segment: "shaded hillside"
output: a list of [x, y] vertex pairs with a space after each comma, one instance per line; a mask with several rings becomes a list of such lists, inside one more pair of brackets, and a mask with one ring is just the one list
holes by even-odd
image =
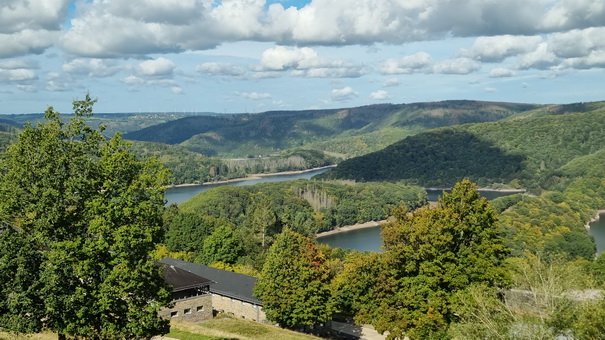
[[574, 109], [587, 108], [591, 110], [583, 113], [569, 113], [556, 111], [557, 115], [549, 115], [479, 124], [472, 124], [439, 129], [407, 138], [375, 153], [342, 162], [336, 169], [323, 175], [328, 178], [342, 178], [360, 180], [404, 180], [411, 183], [425, 185], [450, 185], [460, 179], [465, 177], [484, 185], [502, 182], [509, 183], [517, 177], [525, 187], [545, 186], [547, 181], [564, 165], [580, 156], [589, 155], [605, 148], [605, 102], [576, 105]]
[[210, 156], [239, 157], [258, 155], [268, 155], [280, 150], [300, 147], [349, 156], [362, 154], [376, 150], [405, 137], [433, 127], [499, 120], [541, 107], [540, 105], [467, 101], [442, 101], [444, 102], [404, 104], [383, 104], [344, 109], [293, 111], [276, 111], [254, 114], [206, 117], [188, 117], [126, 134], [124, 138], [175, 144], [179, 143], [190, 150]]

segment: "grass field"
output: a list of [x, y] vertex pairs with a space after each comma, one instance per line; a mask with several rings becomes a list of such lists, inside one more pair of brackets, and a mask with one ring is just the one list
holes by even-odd
[[171, 323], [171, 332], [167, 337], [183, 340], [316, 340], [320, 338], [283, 329], [273, 326], [245, 320], [228, 318], [218, 318], [194, 324], [176, 321]]
[[[273, 326], [245, 320], [228, 318], [219, 318], [197, 323], [197, 324], [175, 321], [171, 321], [171, 332], [165, 337], [182, 340], [317, 340], [322, 338], [320, 338], [283, 329]], [[30, 335], [16, 335], [0, 332], [0, 340], [56, 340], [58, 335], [51, 333], [42, 333]]]

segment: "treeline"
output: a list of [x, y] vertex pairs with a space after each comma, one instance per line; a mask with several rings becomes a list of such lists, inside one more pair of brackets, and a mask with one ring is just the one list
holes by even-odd
[[157, 157], [160, 162], [170, 170], [171, 176], [169, 180], [171, 185], [186, 184], [194, 184], [245, 177], [250, 174], [297, 170], [302, 170], [334, 164], [335, 159], [319, 151], [300, 150], [285, 154], [257, 159], [255, 158], [239, 160], [226, 160], [205, 156], [191, 151], [181, 146], [159, 143], [132, 141], [132, 150], [139, 158], [144, 159], [151, 157]]
[[438, 129], [409, 137], [377, 152], [342, 162], [336, 170], [323, 174], [323, 178], [335, 178], [374, 181], [385, 180], [403, 180], [409, 183], [422, 185], [449, 186], [463, 178], [468, 178], [483, 186], [505, 183], [511, 186], [540, 190], [549, 187], [553, 176], [557, 177], [558, 169], [578, 157], [589, 155], [605, 148], [605, 102], [569, 107], [591, 109], [586, 112], [532, 117], [479, 124], [472, 124]]
[[203, 192], [181, 205], [168, 207], [165, 217], [166, 235], [166, 244], [171, 252], [181, 252], [188, 253], [189, 258], [202, 263], [210, 263], [218, 261], [230, 264], [248, 264], [260, 270], [264, 261], [265, 252], [279, 233], [287, 227], [301, 234], [313, 237], [316, 233], [342, 226], [363, 222], [386, 219], [394, 208], [405, 206], [411, 209], [424, 205], [427, 197], [425, 191], [421, 188], [389, 183], [339, 183], [299, 180], [295, 181], [263, 183], [252, 186], [222, 186]]
[[222, 115], [202, 117], [188, 117], [168, 122], [125, 134], [126, 139], [158, 142], [172, 144], [179, 144], [193, 151], [209, 156], [219, 156], [223, 158], [239, 158], [251, 155], [268, 155], [282, 150], [302, 147], [310, 149], [351, 156], [377, 150], [404, 137], [433, 127], [498, 120], [543, 107], [539, 105], [468, 101], [442, 101], [444, 102], [404, 104], [383, 104], [341, 109], [293, 111], [274, 111], [255, 114]]

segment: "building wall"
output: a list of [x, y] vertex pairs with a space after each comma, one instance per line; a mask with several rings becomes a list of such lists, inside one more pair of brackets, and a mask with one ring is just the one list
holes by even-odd
[[191, 298], [174, 302], [173, 301], [174, 306], [171, 308], [165, 308], [158, 313], [161, 317], [169, 319], [173, 318], [177, 318], [180, 320], [195, 322], [205, 320], [212, 319], [213, 315], [212, 297], [211, 294], [206, 294]]
[[214, 310], [220, 313], [225, 313], [232, 314], [236, 317], [259, 322], [267, 322], [266, 316], [259, 305], [254, 305], [250, 303], [216, 294], [212, 294], [212, 306]]

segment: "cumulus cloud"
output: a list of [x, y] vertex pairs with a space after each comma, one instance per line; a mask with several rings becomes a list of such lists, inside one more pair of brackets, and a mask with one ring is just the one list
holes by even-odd
[[380, 71], [383, 74], [410, 74], [418, 72], [426, 72], [429, 68], [432, 63], [432, 58], [428, 53], [424, 52], [419, 52], [412, 55], [405, 56], [400, 59], [389, 59], [384, 62], [381, 66]]
[[469, 58], [457, 58], [455, 59], [442, 61], [434, 65], [433, 70], [435, 73], [450, 74], [457, 74], [462, 75], [469, 74], [480, 69], [481, 63], [478, 62]]
[[392, 87], [401, 85], [401, 81], [397, 78], [390, 78], [386, 80], [383, 85], [385, 87]]
[[37, 74], [32, 70], [19, 68], [21, 69], [0, 69], [0, 82], [11, 82], [20, 83], [29, 82], [33, 80], [37, 79]]
[[476, 39], [471, 49], [462, 51], [461, 55], [485, 62], [499, 62], [509, 57], [535, 50], [537, 46], [541, 43], [542, 38], [538, 36], [524, 36], [502, 35], [504, 36], [480, 37]]
[[156, 59], [144, 61], [138, 64], [136, 71], [139, 75], [143, 76], [152, 77], [164, 77], [171, 76], [176, 66], [172, 61], [166, 58], [161, 57]]
[[559, 59], [555, 55], [549, 48], [547, 43], [541, 43], [535, 50], [520, 56], [517, 63], [517, 67], [520, 69], [529, 69], [533, 68], [538, 69], [546, 69], [558, 63]]
[[380, 90], [373, 92], [370, 94], [370, 98], [376, 100], [382, 100], [390, 98], [390, 97], [387, 91], [383, 90]]
[[601, 50], [605, 50], [605, 27], [598, 27], [581, 30], [573, 30], [568, 32], [552, 34], [548, 40], [549, 48], [557, 57], [564, 58], [573, 58], [584, 57], [595, 51]]
[[0, 7], [0, 58], [12, 57], [25, 55], [33, 53], [38, 55], [57, 42], [60, 36], [61, 25], [66, 17], [68, 4], [72, 1], [66, 0], [40, 0], [35, 2], [23, 0], [5, 0]]
[[179, 95], [183, 94], [183, 92], [184, 92], [182, 88], [177, 86], [173, 86], [171, 89], [172, 93]]
[[338, 89], [333, 89], [331, 92], [331, 97], [332, 101], [347, 101], [359, 96], [359, 94], [350, 87], [346, 86]]
[[246, 70], [240, 66], [229, 63], [217, 62], [207, 62], [201, 64], [196, 67], [197, 72], [204, 74], [216, 76], [242, 76], [246, 74]]
[[492, 69], [489, 73], [489, 77], [494, 78], [511, 77], [515, 75], [515, 73], [513, 70], [506, 68], [499, 67]]
[[292, 76], [316, 78], [354, 78], [363, 76], [371, 71], [369, 67], [349, 61], [343, 60], [330, 60], [320, 57], [316, 50], [307, 47], [299, 48], [293, 48], [282, 46], [276, 46], [275, 48], [271, 48], [264, 51], [261, 56], [261, 65], [258, 71], [281, 71], [290, 70]]
[[100, 78], [112, 76], [124, 69], [117, 61], [94, 58], [90, 59], [78, 58], [67, 63], [62, 66], [62, 70], [67, 73], [82, 74], [95, 78]]

